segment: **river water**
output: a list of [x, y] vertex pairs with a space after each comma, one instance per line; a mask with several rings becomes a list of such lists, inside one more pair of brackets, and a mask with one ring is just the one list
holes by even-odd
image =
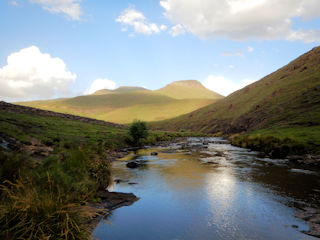
[[[123, 240], [161, 239], [168, 240], [197, 239], [234, 240], [264, 239], [269, 240], [318, 239], [300, 232], [308, 229], [307, 223], [294, 217], [298, 207], [313, 206], [320, 206], [320, 185], [319, 170], [289, 164], [284, 160], [274, 160], [257, 157], [257, 153], [244, 149], [232, 146], [216, 138], [190, 138], [169, 145], [142, 149], [120, 160], [113, 163], [113, 178], [123, 180], [110, 186], [110, 191], [133, 193], [141, 199], [132, 205], [114, 210], [111, 215], [100, 222], [93, 234], [96, 239]], [[143, 166], [134, 169], [126, 168], [126, 162], [132, 160], [144, 162]], [[158, 152], [158, 156], [150, 156], [151, 152]]]

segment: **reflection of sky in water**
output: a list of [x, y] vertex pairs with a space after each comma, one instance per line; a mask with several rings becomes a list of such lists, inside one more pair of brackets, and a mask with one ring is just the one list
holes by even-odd
[[[125, 207], [115, 210], [108, 219], [111, 224], [100, 223], [93, 235], [100, 239], [198, 239], [295, 239], [314, 239], [292, 228], [291, 225], [297, 225], [302, 229], [306, 229], [306, 225], [299, 220], [294, 218], [294, 210], [283, 204], [298, 198], [299, 194], [277, 179], [273, 181], [276, 177], [271, 174], [260, 160], [255, 160], [255, 154], [226, 144], [209, 144], [209, 148], [190, 153], [183, 151], [172, 153], [165, 148], [145, 149], [113, 164], [113, 178], [139, 183], [135, 185], [129, 185], [127, 181], [112, 185], [110, 190], [135, 193], [141, 199], [129, 207]], [[275, 173], [282, 175], [297, 183], [296, 172], [292, 172], [282, 166], [275, 166]], [[224, 152], [226, 156], [216, 165], [202, 164], [217, 151]], [[125, 165], [128, 160], [147, 161], [144, 168], [128, 169]], [[304, 174], [304, 181], [313, 181], [312, 175]], [[160, 152], [158, 156], [149, 156], [152, 151]]]

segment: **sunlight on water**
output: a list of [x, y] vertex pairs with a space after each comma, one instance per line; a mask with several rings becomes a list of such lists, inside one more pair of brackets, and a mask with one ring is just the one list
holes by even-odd
[[[110, 184], [109, 191], [131, 192], [140, 197], [139, 201], [128, 207], [123, 207], [112, 212], [111, 216], [107, 216], [108, 225], [102, 220], [92, 235], [98, 239], [166, 239], [244, 239], [279, 239], [284, 240], [301, 239], [315, 239], [299, 231], [308, 229], [307, 224], [294, 217], [295, 209], [290, 207], [295, 201], [308, 203], [311, 199], [309, 197], [314, 187], [319, 188], [320, 184], [316, 175], [290, 169], [280, 161], [278, 165], [271, 168], [266, 166], [266, 161], [272, 160], [256, 158], [256, 153], [226, 144], [218, 144], [210, 143], [205, 147], [200, 143], [203, 139], [193, 138], [186, 142], [178, 144], [174, 143], [166, 147], [158, 147], [140, 150], [120, 160], [113, 163], [113, 179], [121, 179], [120, 183]], [[126, 161], [143, 161], [143, 167], [130, 169], [126, 167]], [[158, 156], [151, 156], [150, 152], [158, 152]], [[191, 148], [180, 147], [188, 144]], [[297, 225], [298, 229], [293, 228], [292, 225]], [[129, 182], [137, 183], [132, 186]], [[298, 193], [304, 191], [303, 195]]]

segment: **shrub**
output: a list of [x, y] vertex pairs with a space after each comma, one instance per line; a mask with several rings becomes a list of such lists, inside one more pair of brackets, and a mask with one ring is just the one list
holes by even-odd
[[130, 125], [129, 130], [129, 134], [132, 139], [132, 145], [141, 145], [141, 141], [142, 139], [146, 139], [148, 135], [148, 130], [145, 122], [139, 121], [135, 121]]

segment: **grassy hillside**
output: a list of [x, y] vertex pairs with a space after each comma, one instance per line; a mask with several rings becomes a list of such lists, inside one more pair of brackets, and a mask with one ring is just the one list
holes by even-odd
[[[127, 146], [128, 133], [125, 127], [110, 123], [68, 115], [61, 114], [0, 102], [0, 239], [91, 239], [89, 224], [92, 219], [104, 210], [93, 207], [87, 203], [100, 201], [97, 195], [97, 190], [103, 190], [108, 186], [110, 179], [110, 160], [117, 157], [117, 152], [113, 151]], [[189, 133], [150, 132], [149, 137], [143, 141], [148, 145], [160, 140], [169, 140], [174, 137], [185, 136]]]
[[99, 90], [95, 92], [92, 94], [90, 95], [101, 95], [115, 93], [128, 92], [145, 91], [151, 91], [142, 87], [123, 86], [120, 87], [114, 90], [104, 89]]
[[191, 99], [189, 98], [196, 99], [220, 99], [224, 97], [212, 91], [211, 91], [203, 86], [201, 83], [195, 80], [187, 80], [185, 81], [176, 81], [156, 91], [158, 93], [177, 99]]
[[171, 120], [157, 123], [155, 127], [159, 129], [187, 129], [201, 131], [209, 133], [221, 132], [229, 134], [250, 132], [255, 133], [275, 135], [280, 137], [287, 136], [291, 136], [316, 147], [320, 146], [320, 53], [320, 46], [293, 61], [286, 66], [256, 82], [242, 89], [215, 103], [193, 112]]
[[17, 104], [27, 106], [64, 113], [66, 113], [120, 123], [124, 124], [129, 123], [136, 119], [139, 119], [145, 121], [156, 121], [164, 119], [167, 119], [188, 113], [212, 103], [217, 100], [208, 98], [200, 99], [175, 99], [165, 95], [138, 87], [121, 87], [113, 91], [107, 90], [98, 90], [95, 94], [66, 99], [60, 99], [40, 101], [24, 102], [17, 103]]

